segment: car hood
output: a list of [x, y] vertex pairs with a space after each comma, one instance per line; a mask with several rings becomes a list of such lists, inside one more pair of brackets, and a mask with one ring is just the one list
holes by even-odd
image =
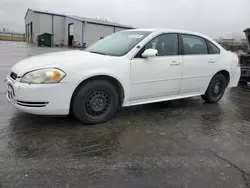
[[66, 67], [71, 66], [77, 65], [85, 63], [92, 64], [90, 63], [108, 60], [112, 58], [116, 58], [118, 57], [100, 55], [79, 50], [72, 50], [70, 51], [56, 52], [34, 56], [23, 60], [19, 62], [12, 67], [12, 71], [21, 76], [26, 73], [33, 70], [44, 68], [60, 68], [62, 69]]

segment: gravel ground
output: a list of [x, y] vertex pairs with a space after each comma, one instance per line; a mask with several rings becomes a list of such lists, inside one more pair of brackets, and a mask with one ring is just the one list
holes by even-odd
[[[78, 121], [65, 117], [59, 117], [37, 116], [25, 114], [12, 107], [5, 98], [5, 93], [3, 83], [0, 88], [0, 187], [21, 188], [19, 187], [30, 188], [50, 187], [57, 188], [86, 188], [90, 187], [121, 188], [172, 187], [181, 188], [185, 187], [196, 188], [221, 188], [225, 187], [234, 188], [250, 187], [250, 93], [236, 89], [228, 89], [222, 100], [217, 104], [206, 104], [199, 97], [162, 103], [125, 108], [121, 109], [114, 119], [104, 124], [91, 126], [83, 126]], [[25, 43], [0, 41], [0, 79], [4, 80], [5, 75], [9, 72], [12, 65], [19, 60], [34, 55], [53, 51], [68, 50], [60, 48], [40, 48]]]

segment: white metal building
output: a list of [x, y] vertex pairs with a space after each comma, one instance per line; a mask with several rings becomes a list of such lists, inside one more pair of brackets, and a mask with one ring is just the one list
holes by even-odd
[[40, 11], [28, 9], [25, 16], [25, 31], [26, 41], [29, 42], [37, 43], [37, 36], [42, 35], [40, 34], [47, 33], [52, 34], [52, 45], [72, 45], [73, 40], [79, 46], [88, 46], [95, 42], [101, 38], [113, 33], [119, 31], [127, 29], [131, 29], [132, 27], [116, 23], [101, 20], [97, 19], [85, 18], [75, 16], [71, 16]]

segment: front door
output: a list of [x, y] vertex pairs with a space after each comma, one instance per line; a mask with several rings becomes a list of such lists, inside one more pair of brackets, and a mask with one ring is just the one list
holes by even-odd
[[[148, 100], [155, 99], [178, 94], [180, 88], [182, 73], [182, 56], [178, 54], [180, 54], [179, 45], [178, 34], [169, 33], [158, 36], [151, 41], [139, 52], [131, 62], [131, 83], [130, 102], [132, 103], [138, 101]], [[154, 48], [158, 51], [158, 55], [154, 57], [142, 58], [141, 55], [145, 50], [150, 48]]]

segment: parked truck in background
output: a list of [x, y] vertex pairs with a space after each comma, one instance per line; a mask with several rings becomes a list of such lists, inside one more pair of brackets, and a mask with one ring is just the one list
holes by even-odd
[[250, 81], [250, 28], [249, 28], [244, 31], [245, 33], [248, 44], [248, 52], [243, 54], [241, 54], [239, 55], [241, 67], [241, 76], [240, 81], [243, 82], [249, 83]]

